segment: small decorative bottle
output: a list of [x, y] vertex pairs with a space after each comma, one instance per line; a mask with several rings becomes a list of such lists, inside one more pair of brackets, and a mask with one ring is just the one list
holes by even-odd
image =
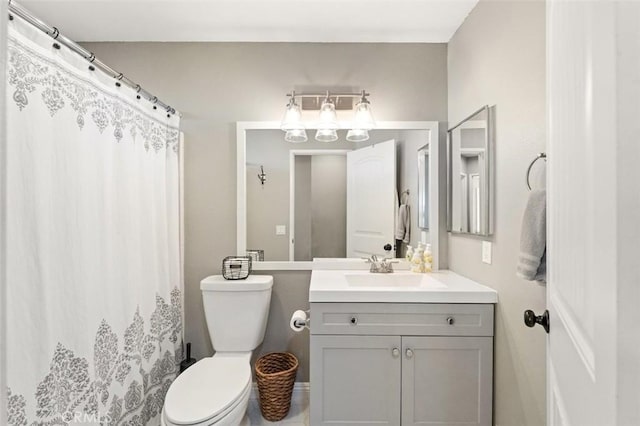
[[411, 261], [414, 254], [414, 251], [411, 245], [408, 245], [408, 247], [405, 258], [406, 258], [406, 260], [410, 262]]
[[433, 257], [432, 254], [431, 248], [431, 244], [427, 244], [424, 253], [423, 257], [424, 263], [424, 272], [432, 272]]
[[411, 271], [413, 272], [420, 273], [424, 272], [424, 252], [425, 246], [421, 243], [419, 243], [418, 247], [414, 253], [412, 257], [411, 264], [412, 262]]

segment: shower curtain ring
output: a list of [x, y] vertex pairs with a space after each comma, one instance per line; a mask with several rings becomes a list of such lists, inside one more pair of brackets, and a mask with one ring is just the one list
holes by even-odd
[[50, 36], [55, 40], [56, 40], [60, 34], [59, 30], [55, 27], [51, 27], [53, 28], [53, 34]]

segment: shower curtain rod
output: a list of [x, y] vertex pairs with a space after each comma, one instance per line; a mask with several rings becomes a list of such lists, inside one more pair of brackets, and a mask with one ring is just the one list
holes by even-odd
[[[177, 114], [174, 108], [163, 102], [123, 74], [113, 69], [101, 61], [92, 53], [64, 35], [55, 27], [49, 25], [40, 19], [36, 17], [29, 11], [17, 3], [13, 0], [8, 0], [8, 7], [10, 12], [9, 19], [13, 19], [12, 13], [14, 14], [48, 35], [54, 40], [54, 47], [61, 48], [56, 42], [66, 46], [81, 56], [90, 63], [89, 69], [93, 71], [96, 67], [115, 79], [118, 87], [123, 83], [136, 91], [138, 99], [143, 98], [147, 100], [153, 104], [154, 109], [161, 108], [170, 114]], [[178, 113], [179, 117], [182, 114]]]

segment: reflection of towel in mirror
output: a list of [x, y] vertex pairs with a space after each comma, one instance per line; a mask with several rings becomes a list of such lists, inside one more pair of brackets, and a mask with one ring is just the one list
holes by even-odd
[[410, 241], [410, 207], [406, 204], [401, 204], [398, 209], [396, 222], [396, 226], [395, 239], [403, 242], [408, 244]]
[[533, 281], [546, 282], [546, 190], [533, 190], [530, 194], [529, 199], [523, 217], [521, 235], [520, 250], [517, 268], [517, 276], [529, 281]]

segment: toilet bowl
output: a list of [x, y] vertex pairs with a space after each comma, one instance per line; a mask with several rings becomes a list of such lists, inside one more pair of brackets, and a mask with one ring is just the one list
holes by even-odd
[[268, 316], [273, 278], [269, 276], [253, 276], [241, 281], [226, 281], [220, 275], [204, 278], [201, 284], [205, 314], [212, 343], [216, 352], [214, 356], [202, 359], [179, 375], [169, 388], [166, 395], [160, 423], [165, 426], [238, 426], [245, 415], [252, 386], [252, 380], [250, 360], [252, 352], [263, 340]]
[[252, 387], [249, 353], [236, 355], [224, 354], [218, 354], [212, 357], [202, 359], [179, 376], [170, 387], [165, 398], [165, 403], [163, 411], [163, 421], [166, 426], [237, 425], [244, 416]]

